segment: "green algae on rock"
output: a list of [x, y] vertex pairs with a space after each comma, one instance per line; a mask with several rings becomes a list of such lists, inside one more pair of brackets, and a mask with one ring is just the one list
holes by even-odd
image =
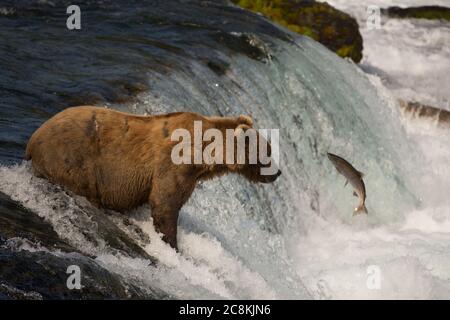
[[264, 16], [281, 25], [293, 31], [307, 36], [319, 42], [342, 57], [348, 57], [357, 62], [361, 61], [363, 48], [362, 39], [358, 25], [355, 19], [349, 15], [334, 8], [326, 3], [321, 3], [309, 0], [232, 0], [232, 2], [246, 9], [263, 14]]

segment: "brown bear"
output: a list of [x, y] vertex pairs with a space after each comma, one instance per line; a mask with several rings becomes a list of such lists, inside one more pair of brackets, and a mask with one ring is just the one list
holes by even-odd
[[[175, 164], [171, 157], [173, 148], [178, 142], [171, 139], [173, 131], [180, 128], [194, 135], [194, 121], [201, 121], [203, 131], [213, 128], [225, 133], [226, 129], [233, 129], [237, 133], [252, 129], [252, 119], [246, 116], [232, 117], [208, 117], [188, 112], [179, 112], [161, 115], [149, 116], [134, 115], [99, 107], [82, 106], [68, 108], [52, 117], [34, 132], [27, 145], [25, 158], [32, 161], [32, 166], [37, 173], [51, 181], [87, 198], [95, 206], [123, 212], [149, 202], [155, 229], [163, 234], [163, 239], [177, 250], [177, 224], [179, 211], [192, 193], [198, 181], [212, 178], [230, 172], [241, 174], [252, 182], [272, 182], [282, 173], [278, 170], [271, 175], [262, 175], [260, 169], [269, 165], [259, 161], [251, 163], [246, 153], [244, 163], [225, 163]], [[265, 141], [270, 153], [270, 144], [258, 134], [258, 141]], [[202, 141], [202, 149], [212, 142]], [[192, 146], [192, 155], [196, 152]]]

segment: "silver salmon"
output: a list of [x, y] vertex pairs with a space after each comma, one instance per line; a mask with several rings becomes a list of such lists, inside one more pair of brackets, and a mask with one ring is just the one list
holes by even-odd
[[355, 190], [353, 194], [358, 197], [359, 197], [360, 201], [358, 205], [354, 210], [354, 215], [368, 212], [365, 206], [366, 192], [365, 185], [363, 179], [364, 174], [354, 168], [349, 162], [342, 158], [336, 155], [330, 153], [326, 153], [329, 159], [335, 167], [340, 174], [344, 176], [347, 180], [345, 186], [350, 183]]

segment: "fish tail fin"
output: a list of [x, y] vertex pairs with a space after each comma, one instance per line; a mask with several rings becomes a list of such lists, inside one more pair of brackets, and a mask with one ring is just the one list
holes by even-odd
[[362, 214], [363, 213], [368, 214], [368, 211], [364, 203], [359, 206], [360, 207], [355, 208], [354, 215]]

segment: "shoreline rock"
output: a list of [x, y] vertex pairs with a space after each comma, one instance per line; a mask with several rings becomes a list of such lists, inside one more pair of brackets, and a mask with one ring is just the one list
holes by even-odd
[[413, 119], [428, 119], [436, 122], [439, 127], [443, 127], [450, 128], [450, 111], [449, 111], [431, 106], [426, 105], [413, 101], [405, 101], [399, 98], [399, 105], [402, 112], [406, 115]]
[[386, 15], [393, 18], [413, 18], [417, 19], [440, 20], [445, 20], [450, 21], [450, 8], [445, 7], [433, 5], [431, 6], [424, 6], [403, 8], [395, 6], [382, 9], [381, 8], [381, 12]]
[[[49, 223], [5, 194], [0, 191], [0, 299], [25, 299], [30, 300], [55, 299], [164, 299], [168, 296], [154, 288], [148, 288], [144, 290], [126, 281], [119, 275], [110, 272], [103, 267], [91, 256], [84, 254], [66, 241], [60, 238]], [[111, 248], [133, 257], [146, 258], [149, 262], [156, 263], [154, 258], [150, 256], [130, 238], [104, 216], [96, 216], [101, 213], [94, 212], [91, 218], [99, 225], [98, 233]], [[82, 282], [83, 288], [79, 290], [69, 290], [66, 285], [67, 275], [66, 270], [69, 265], [78, 265], [82, 271]]]
[[349, 57], [356, 63], [360, 62], [362, 58], [363, 42], [357, 21], [348, 14], [338, 10], [331, 6], [327, 3], [317, 2], [310, 0], [248, 0], [232, 0], [232, 2], [246, 9], [262, 14], [267, 18], [293, 31], [311, 38], [319, 42], [337, 54], [342, 57]]

